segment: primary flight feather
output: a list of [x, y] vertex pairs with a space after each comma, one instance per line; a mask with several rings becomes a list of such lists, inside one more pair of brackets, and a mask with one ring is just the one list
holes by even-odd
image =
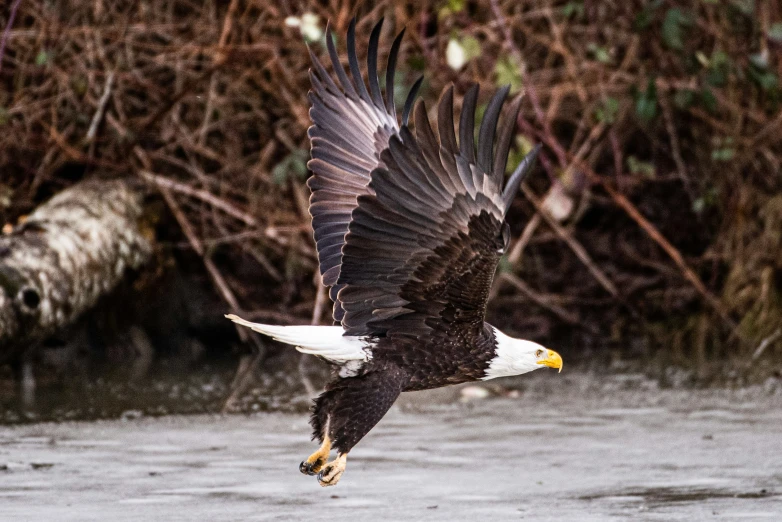
[[[400, 393], [524, 373], [546, 366], [562, 369], [561, 356], [533, 342], [509, 337], [484, 321], [487, 302], [496, 267], [510, 241], [505, 217], [522, 180], [533, 165], [539, 146], [526, 156], [506, 182], [505, 169], [521, 99], [512, 100], [502, 122], [498, 123], [509, 88], [499, 89], [488, 103], [474, 144], [475, 110], [479, 92], [476, 83], [465, 94], [459, 119], [458, 143], [453, 118], [453, 86], [444, 90], [438, 106], [437, 139], [421, 100], [413, 108], [421, 79], [416, 82], [407, 97], [400, 122], [394, 103], [394, 71], [404, 30], [394, 39], [388, 59], [384, 96], [377, 76], [377, 58], [382, 19], [370, 35], [367, 61], [368, 87], [362, 78], [355, 48], [355, 19], [347, 32], [348, 75], [342, 66], [328, 27], [326, 42], [336, 81], [312, 51], [310, 129], [311, 146], [310, 211], [323, 283], [329, 286], [336, 326], [276, 326], [252, 323], [231, 315], [231, 320], [333, 363], [337, 372], [314, 404], [311, 425], [321, 447], [299, 466], [302, 473], [316, 475], [321, 486], [336, 485], [344, 472], [348, 453], [386, 413]], [[331, 448], [337, 451], [337, 459], [327, 462]], [[415, 133], [408, 125], [412, 111]]]

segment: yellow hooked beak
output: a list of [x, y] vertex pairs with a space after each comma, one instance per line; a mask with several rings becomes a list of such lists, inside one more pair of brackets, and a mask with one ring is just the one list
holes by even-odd
[[541, 364], [546, 366], [552, 368], [558, 369], [560, 374], [562, 369], [563, 363], [562, 357], [556, 352], [547, 348], [547, 356], [544, 360], [537, 361], [537, 364]]

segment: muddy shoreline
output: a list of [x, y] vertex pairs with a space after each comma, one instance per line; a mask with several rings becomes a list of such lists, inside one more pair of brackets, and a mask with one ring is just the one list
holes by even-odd
[[520, 393], [504, 394], [509, 387], [496, 387], [485, 399], [467, 399], [462, 387], [407, 395], [351, 454], [346, 474], [336, 488], [321, 489], [313, 478], [298, 474], [298, 462], [312, 450], [306, 413], [276, 413], [144, 417], [87, 422], [42, 423], [0, 427], [0, 518], [4, 520], [285, 520], [314, 515], [330, 518], [408, 520], [494, 519], [499, 520], [599, 520], [635, 518], [641, 520], [782, 520], [782, 392], [760, 386], [738, 390], [659, 390], [633, 377], [595, 382], [593, 377], [573, 375], [558, 382], [548, 374], [528, 378]]

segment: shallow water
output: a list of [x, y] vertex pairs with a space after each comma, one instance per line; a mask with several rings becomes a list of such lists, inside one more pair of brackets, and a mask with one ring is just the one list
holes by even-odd
[[[88, 421], [126, 417], [153, 416], [180, 414], [217, 413], [221, 411], [229, 394], [236, 369], [226, 365], [213, 366], [203, 365], [192, 369], [167, 371], [165, 367], [139, 381], [130, 381], [126, 378], [107, 376], [97, 377], [65, 375], [58, 378], [50, 376], [40, 380], [32, 408], [25, 405], [16, 389], [16, 383], [10, 378], [0, 379], [0, 424], [10, 424], [55, 421]], [[294, 370], [260, 374], [255, 384], [234, 404], [232, 411], [246, 413], [265, 411], [306, 412], [310, 401], [300, 395], [305, 388]]]
[[310, 517], [356, 520], [636, 520], [782, 520], [782, 401], [779, 394], [703, 391], [622, 390], [592, 394], [589, 384], [556, 385], [553, 381], [537, 379], [517, 398], [496, 397], [464, 403], [456, 401], [458, 390], [406, 396], [351, 453], [343, 480], [334, 488], [319, 488], [315, 479], [298, 473], [298, 462], [313, 450], [305, 414], [263, 413], [250, 416], [177, 416], [108, 421], [29, 424], [0, 428], [0, 504], [1, 520], [286, 520]]

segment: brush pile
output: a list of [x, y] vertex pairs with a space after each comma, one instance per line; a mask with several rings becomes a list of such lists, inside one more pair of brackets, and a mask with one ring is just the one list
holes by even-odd
[[623, 355], [662, 356], [666, 362], [693, 363], [707, 375], [713, 361], [781, 357], [782, 333], [782, 7], [770, 2], [453, 0], [423, 4], [416, 2], [296, 2], [156, 0], [110, 1], [25, 0], [9, 2], [0, 13], [3, 50], [0, 78], [0, 223], [12, 223], [51, 195], [84, 178], [124, 178], [144, 183], [159, 213], [158, 236], [177, 263], [198, 263], [228, 307], [252, 319], [291, 323], [329, 320], [319, 287], [307, 206], [308, 46], [325, 56], [325, 23], [330, 20], [340, 47], [353, 11], [361, 8], [357, 31], [360, 57], [376, 20], [386, 17], [380, 45], [387, 50], [397, 30], [407, 28], [398, 66], [397, 89], [401, 97], [420, 74], [426, 75], [421, 94], [432, 109], [441, 90], [453, 81], [460, 96], [470, 81], [481, 83], [483, 104], [498, 85], [510, 84], [514, 92], [525, 91], [514, 160], [536, 143], [544, 143], [540, 164], [509, 216], [513, 234], [512, 250], [498, 279], [489, 319], [503, 329], [570, 349], [569, 356], [611, 350]]

